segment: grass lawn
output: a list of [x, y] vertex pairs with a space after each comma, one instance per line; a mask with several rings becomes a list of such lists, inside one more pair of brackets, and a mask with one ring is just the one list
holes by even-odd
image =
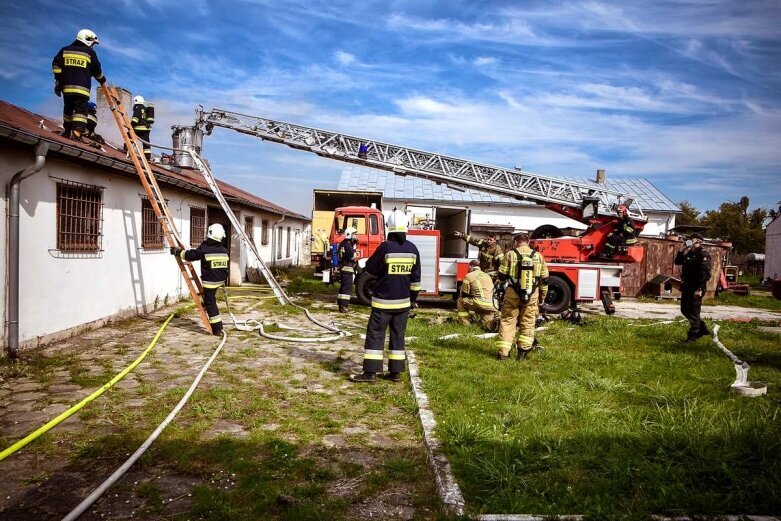
[[771, 296], [757, 295], [742, 296], [727, 292], [721, 293], [717, 298], [707, 298], [702, 304], [715, 306], [720, 305], [725, 305], [765, 309], [777, 311], [781, 311], [781, 301]]
[[586, 326], [578, 327], [557, 320], [538, 336], [546, 349], [523, 362], [494, 360], [492, 341], [465, 337], [439, 341], [435, 337], [455, 332], [479, 333], [478, 328], [437, 323], [429, 310], [422, 310], [419, 317], [410, 321], [407, 334], [420, 337], [410, 345], [418, 355], [423, 380], [438, 424], [438, 432], [465, 496], [469, 513], [585, 514], [593, 518], [614, 517], [645, 518], [652, 514], [781, 514], [781, 337], [760, 331], [756, 324], [723, 324], [719, 339], [751, 365], [750, 378], [768, 383], [768, 396], [743, 399], [727, 389], [736, 376], [730, 362], [707, 337], [690, 346], [679, 343], [685, 336], [684, 324], [631, 327], [632, 321], [611, 317], [589, 317]]

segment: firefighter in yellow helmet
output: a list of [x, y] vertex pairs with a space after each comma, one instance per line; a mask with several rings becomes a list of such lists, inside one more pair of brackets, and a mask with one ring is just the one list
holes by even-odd
[[548, 289], [547, 281], [549, 274], [545, 261], [540, 254], [529, 247], [529, 236], [526, 232], [514, 235], [514, 248], [504, 254], [498, 273], [498, 279], [506, 284], [505, 294], [502, 306], [499, 335], [496, 342], [497, 356], [500, 360], [508, 358], [514, 342], [517, 346], [517, 359], [525, 358], [535, 345], [535, 322], [539, 307], [545, 300]]
[[474, 312], [479, 316], [484, 327], [489, 330], [493, 328], [495, 320], [498, 316], [498, 312], [493, 303], [493, 280], [488, 274], [481, 270], [479, 260], [473, 259], [469, 266], [469, 272], [463, 279], [457, 304], [457, 310], [459, 322], [465, 325], [469, 324], [470, 312]]

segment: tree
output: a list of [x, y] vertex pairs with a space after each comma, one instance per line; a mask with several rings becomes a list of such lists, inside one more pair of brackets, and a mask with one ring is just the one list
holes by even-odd
[[701, 220], [700, 213], [694, 205], [688, 201], [684, 200], [679, 203], [682, 213], [676, 217], [676, 226], [685, 225], [701, 225]]
[[721, 238], [732, 242], [735, 252], [741, 254], [756, 252], [764, 252], [765, 240], [765, 233], [763, 229], [763, 224], [768, 216], [768, 210], [759, 208], [749, 211], [750, 199], [744, 195], [738, 202], [726, 202], [721, 204], [718, 210], [707, 210], [702, 220], [702, 224], [708, 227], [707, 236], [715, 238]]

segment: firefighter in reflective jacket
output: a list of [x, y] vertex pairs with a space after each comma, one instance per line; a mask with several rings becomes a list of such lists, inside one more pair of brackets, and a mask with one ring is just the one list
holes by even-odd
[[201, 264], [201, 277], [203, 288], [203, 303], [209, 318], [213, 335], [222, 335], [223, 324], [216, 300], [216, 293], [219, 288], [224, 286], [228, 277], [229, 269], [229, 259], [228, 250], [222, 243], [226, 235], [222, 224], [216, 223], [208, 227], [206, 240], [196, 249], [183, 250], [176, 247], [170, 247], [171, 254], [179, 256], [183, 260], [192, 262], [200, 260]]
[[608, 234], [605, 246], [604, 256], [611, 257], [620, 249], [629, 246], [635, 245], [637, 241], [634, 221], [629, 217], [628, 208], [621, 203], [616, 210], [619, 220], [614, 231]]
[[465, 325], [469, 324], [470, 311], [476, 313], [480, 318], [484, 327], [491, 330], [498, 313], [493, 303], [493, 289], [494, 283], [490, 276], [481, 270], [477, 259], [473, 259], [470, 263], [470, 271], [463, 279], [457, 304], [457, 311], [459, 322]]
[[[549, 273], [543, 256], [529, 247], [529, 234], [521, 233], [514, 236], [514, 249], [505, 253], [498, 274], [499, 280], [507, 283], [502, 308], [499, 335], [496, 343], [498, 359], [507, 359], [514, 343], [518, 345], [517, 359], [526, 357], [535, 344], [535, 322], [539, 307], [547, 297]], [[519, 329], [516, 334], [517, 325]]]
[[54, 94], [63, 97], [63, 136], [80, 142], [86, 129], [88, 120], [88, 106], [91, 90], [91, 81], [93, 77], [102, 85], [106, 80], [96, 53], [92, 47], [99, 43], [97, 36], [92, 30], [82, 29], [78, 33], [75, 41], [59, 51], [52, 61], [52, 71], [55, 79]]
[[137, 136], [144, 141], [143, 146], [143, 151], [148, 162], [151, 157], [151, 147], [147, 144], [150, 140], [150, 133], [155, 120], [155, 113], [153, 104], [145, 102], [145, 99], [141, 96], [135, 96], [133, 99], [133, 115], [131, 121], [132, 128]]
[[479, 251], [478, 257], [481, 270], [489, 275], [493, 278], [495, 278], [501, 262], [504, 253], [502, 248], [496, 241], [496, 237], [494, 233], [489, 233], [486, 239], [477, 240], [469, 235], [465, 235], [461, 232], [456, 231], [454, 235], [472, 245], [478, 247]]
[[375, 251], [366, 263], [366, 271], [377, 278], [372, 295], [372, 309], [367, 328], [362, 373], [351, 375], [350, 379], [355, 382], [375, 382], [376, 374], [382, 371], [385, 335], [386, 328], [390, 327], [390, 337], [388, 363], [388, 372], [384, 377], [392, 381], [399, 381], [401, 372], [405, 371], [405, 332], [410, 309], [417, 299], [420, 289], [421, 274], [420, 257], [417, 247], [405, 239], [408, 228], [408, 219], [403, 211], [394, 210], [387, 222], [388, 238]]
[[347, 313], [349, 310], [349, 303], [351, 298], [352, 292], [355, 268], [355, 253], [354, 244], [357, 242], [356, 229], [352, 227], [347, 227], [344, 232], [345, 239], [340, 243], [338, 251], [340, 274], [340, 287], [337, 299], [340, 313]]

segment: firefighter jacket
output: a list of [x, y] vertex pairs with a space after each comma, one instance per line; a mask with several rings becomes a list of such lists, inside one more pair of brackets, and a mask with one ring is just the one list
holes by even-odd
[[503, 255], [503, 250], [501, 246], [497, 244], [491, 245], [484, 239], [477, 240], [469, 235], [463, 238], [466, 242], [479, 248], [478, 261], [479, 259], [481, 271], [498, 271]]
[[96, 53], [93, 49], [80, 41], [76, 40], [72, 44], [61, 49], [54, 58], [52, 62], [52, 71], [54, 75], [55, 81], [62, 93], [69, 95], [79, 95], [89, 98], [91, 89], [91, 78], [93, 77], [101, 84], [105, 82], [105, 77]]
[[340, 244], [338, 249], [339, 263], [342, 272], [347, 273], [354, 273], [355, 257], [355, 251], [352, 239], [344, 239]]
[[621, 237], [625, 244], [632, 245], [637, 242], [636, 235], [635, 222], [629, 217], [627, 216], [619, 220], [613, 233]]
[[463, 279], [460, 292], [463, 296], [472, 298], [478, 305], [493, 308], [493, 289], [494, 283], [492, 278], [486, 273], [479, 269], [475, 269], [467, 274]]
[[702, 248], [695, 250], [691, 250], [686, 253], [679, 251], [674, 260], [674, 264], [682, 266], [682, 275], [681, 277], [683, 289], [695, 290], [699, 289], [705, 294], [707, 284], [711, 276], [711, 258], [709, 253]]
[[131, 122], [134, 131], [139, 132], [150, 131], [154, 122], [154, 106], [150, 102], [145, 104], [135, 104], [133, 107], [133, 114]]
[[498, 273], [499, 280], [507, 280], [523, 302], [531, 299], [538, 287], [540, 289], [539, 300], [544, 301], [547, 295], [549, 273], [544, 258], [537, 251], [533, 250], [527, 245], [523, 245], [504, 254]]
[[197, 261], [201, 261], [201, 276], [203, 287], [207, 289], [213, 289], [224, 285], [228, 277], [229, 269], [229, 259], [228, 250], [219, 242], [212, 239], [206, 239], [197, 249], [184, 250], [180, 253], [180, 257], [184, 260], [192, 262]]
[[417, 247], [412, 243], [406, 240], [401, 243], [391, 240], [386, 240], [375, 251], [367, 261], [365, 270], [377, 278], [372, 297], [372, 307], [382, 310], [401, 310], [409, 308], [421, 289], [421, 274], [420, 257]]

